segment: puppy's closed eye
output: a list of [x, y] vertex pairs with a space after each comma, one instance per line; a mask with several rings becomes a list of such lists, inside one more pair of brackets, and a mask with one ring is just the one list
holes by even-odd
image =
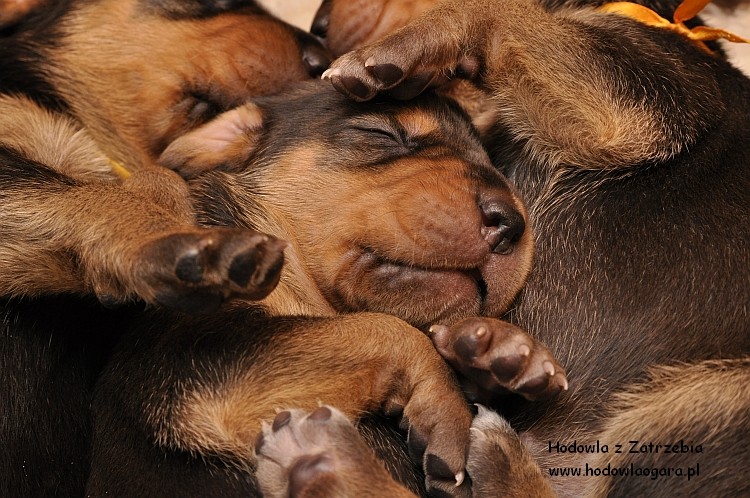
[[210, 97], [207, 93], [198, 91], [188, 91], [181, 102], [175, 107], [180, 109], [188, 122], [188, 125], [195, 126], [205, 123], [216, 117], [225, 110], [223, 105]]
[[380, 140], [385, 140], [393, 142], [399, 145], [406, 146], [406, 138], [402, 132], [388, 126], [370, 125], [357, 125], [352, 128], [358, 131], [367, 134], [369, 138]]

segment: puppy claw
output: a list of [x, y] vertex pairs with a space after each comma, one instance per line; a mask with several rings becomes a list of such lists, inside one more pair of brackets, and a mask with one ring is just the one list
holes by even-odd
[[556, 371], [554, 365], [549, 361], [545, 361], [543, 364], [543, 370], [551, 377], [555, 376]]
[[341, 69], [339, 68], [329, 68], [322, 73], [321, 78], [321, 79], [326, 80], [330, 80], [334, 77], [340, 77], [341, 75]]
[[428, 330], [430, 334], [440, 334], [447, 333], [449, 330], [447, 326], [443, 325], [436, 324], [431, 326]]
[[465, 479], [465, 473], [463, 470], [461, 471], [455, 475], [456, 487], [460, 487], [463, 483]]
[[518, 348], [518, 354], [523, 357], [527, 357], [531, 354], [531, 350], [528, 345], [524, 344], [521, 344]]

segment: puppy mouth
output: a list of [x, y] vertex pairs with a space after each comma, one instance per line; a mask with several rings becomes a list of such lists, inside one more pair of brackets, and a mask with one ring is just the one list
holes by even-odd
[[488, 253], [484, 259], [463, 267], [441, 264], [437, 260], [434, 265], [417, 265], [411, 262], [393, 259], [370, 248], [360, 248], [349, 252], [336, 280], [333, 304], [342, 311], [378, 311], [401, 317], [416, 326], [422, 326], [438, 320], [444, 321], [471, 315], [481, 315], [488, 307], [488, 302], [492, 299], [483, 270], [485, 263], [489, 258], [502, 256]]

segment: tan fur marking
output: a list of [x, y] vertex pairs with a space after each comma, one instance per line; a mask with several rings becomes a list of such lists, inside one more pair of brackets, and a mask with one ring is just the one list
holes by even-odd
[[436, 132], [440, 129], [440, 124], [434, 117], [430, 116], [423, 112], [416, 110], [407, 110], [397, 114], [396, 118], [404, 128], [408, 135], [414, 137], [424, 136]]

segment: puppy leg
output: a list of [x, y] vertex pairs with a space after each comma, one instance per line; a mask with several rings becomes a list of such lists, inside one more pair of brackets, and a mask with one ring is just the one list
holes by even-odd
[[481, 498], [507, 497], [512, 498], [552, 498], [556, 496], [540, 469], [510, 425], [496, 413], [480, 406], [478, 415], [474, 419], [471, 430], [471, 443], [467, 466], [468, 475], [472, 480], [473, 498]]
[[[701, 133], [718, 123], [725, 110], [716, 96], [720, 94], [712, 59], [681, 36], [650, 28], [628, 19], [583, 8], [551, 12], [527, 0], [447, 0], [375, 43], [347, 53], [334, 62], [325, 75], [337, 89], [357, 100], [366, 100], [383, 91], [399, 98], [410, 98], [430, 86], [441, 85], [457, 75], [468, 78], [491, 92], [499, 123], [511, 131], [530, 158], [549, 166], [564, 165], [591, 168], [610, 168], [670, 159], [696, 141]], [[691, 78], [677, 77], [689, 73]]]
[[371, 497], [416, 498], [415, 495], [396, 483], [344, 414], [332, 407], [322, 406], [308, 414], [300, 410], [281, 411], [271, 424], [264, 424], [262, 434], [255, 447], [258, 463], [257, 476], [264, 498], [332, 498]]
[[530, 400], [549, 398], [568, 388], [568, 383], [564, 369], [547, 349], [518, 327], [503, 321], [489, 318], [468, 318], [450, 327], [435, 325], [429, 330], [435, 347], [451, 366], [468, 380], [465, 390], [471, 401], [489, 402], [498, 395], [516, 393]]
[[[147, 182], [139, 175], [122, 186], [106, 181], [87, 181], [71, 177], [28, 159], [11, 149], [0, 147], [0, 194], [5, 202], [0, 217], [0, 258], [4, 261], [0, 273], [0, 295], [29, 296], [53, 293], [96, 294], [103, 303], [116, 303], [136, 298], [192, 312], [214, 309], [224, 300], [236, 295], [257, 299], [264, 297], [277, 283], [283, 260], [283, 242], [249, 230], [229, 229], [201, 229], [192, 224], [184, 205], [178, 206], [180, 195], [170, 197], [168, 189], [159, 196], [155, 191], [164, 187], [152, 186], [152, 192], [142, 186]], [[172, 183], [174, 192], [187, 191], [178, 177], [169, 171], [157, 174], [174, 176], [160, 183]]]
[[697, 364], [660, 367], [653, 370], [651, 379], [620, 394], [608, 411], [613, 415], [597, 438], [604, 444], [609, 444], [613, 451], [598, 454], [587, 463], [588, 488], [585, 496], [598, 497], [664, 496], [665, 490], [672, 496], [698, 496], [729, 497], [750, 495], [750, 483], [746, 473], [750, 460], [750, 358], [733, 360], [707, 361]]
[[[196, 455], [218, 466], [249, 471], [254, 465], [254, 445], [263, 421], [272, 419], [276, 410], [294, 406], [313, 411], [321, 402], [336, 407], [352, 420], [370, 412], [400, 413], [408, 431], [408, 444], [425, 471], [428, 491], [453, 496], [469, 496], [469, 487], [463, 480], [471, 415], [451, 371], [424, 334], [402, 321], [386, 315], [364, 314], [325, 318], [286, 317], [264, 318], [254, 311], [238, 310], [197, 318], [180, 317], [161, 312], [148, 315], [121, 344], [121, 350], [99, 383], [95, 407], [97, 435], [89, 491], [92, 496], [104, 495], [116, 481], [141, 486], [145, 482], [158, 486], [168, 472], [168, 464], [154, 465], [144, 462], [172, 460], [164, 455]], [[139, 443], [150, 456], [132, 453]], [[141, 434], [145, 440], [132, 441], [126, 434]], [[126, 489], [118, 489], [118, 496], [128, 496]], [[217, 490], [207, 490], [203, 495], [210, 496]], [[144, 446], [154, 440], [157, 446]]]

